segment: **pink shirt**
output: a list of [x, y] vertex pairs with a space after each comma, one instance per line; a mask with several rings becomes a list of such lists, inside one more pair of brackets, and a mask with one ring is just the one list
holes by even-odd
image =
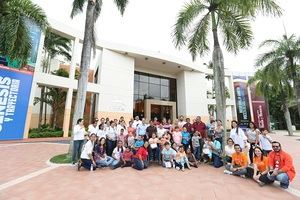
[[182, 140], [182, 136], [181, 132], [178, 132], [174, 131], [173, 134], [173, 141], [178, 145], [180, 145]]

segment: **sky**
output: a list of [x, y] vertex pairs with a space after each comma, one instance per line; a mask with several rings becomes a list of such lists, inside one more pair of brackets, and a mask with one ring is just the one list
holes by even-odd
[[[113, 0], [103, 0], [103, 4], [101, 14], [96, 24], [97, 38], [103, 40], [111, 42], [129, 45], [141, 49], [161, 52], [165, 54], [174, 56], [186, 60], [191, 60], [191, 56], [188, 51], [184, 48], [180, 50], [176, 49], [172, 40], [172, 28], [176, 21], [176, 16], [185, 3], [191, 0], [130, 0], [123, 16], [121, 16], [115, 5]], [[257, 48], [261, 42], [267, 39], [280, 39], [285, 32], [290, 35], [293, 34], [300, 36], [300, 27], [298, 22], [300, 18], [300, 14], [299, 10], [300, 4], [300, 0], [277, 0], [283, 10], [283, 16], [275, 18], [262, 16], [257, 16], [252, 23], [252, 29], [254, 33], [254, 39], [251, 46], [247, 50], [242, 50], [236, 55], [229, 53], [223, 48], [225, 67], [236, 72], [251, 72], [255, 71], [254, 63], [257, 56], [265, 50]], [[70, 18], [70, 14], [73, 0], [32, 0], [42, 7], [46, 13], [48, 17], [65, 24], [75, 29], [83, 32], [84, 28], [85, 14], [80, 14], [73, 19]], [[208, 63], [211, 59], [211, 52], [204, 56], [196, 59], [198, 64]]]

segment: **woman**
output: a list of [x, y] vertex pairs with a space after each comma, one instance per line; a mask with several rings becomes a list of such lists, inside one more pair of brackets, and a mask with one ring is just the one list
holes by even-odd
[[98, 124], [98, 119], [96, 119], [92, 122], [93, 123], [88, 126], [88, 131], [89, 135], [92, 133], [98, 134], [97, 133], [99, 129]]
[[253, 179], [261, 185], [263, 185], [267, 175], [269, 168], [268, 157], [264, 156], [262, 151], [260, 147], [256, 146], [254, 149], [253, 164], [253, 168], [249, 167], [247, 169], [249, 177], [253, 178]]
[[152, 161], [157, 161], [159, 162], [160, 155], [160, 151], [159, 144], [160, 146], [160, 141], [157, 137], [156, 133], [152, 133], [152, 137], [149, 139], [150, 149], [149, 151], [150, 155], [150, 159], [152, 159]]
[[98, 143], [95, 148], [94, 158], [96, 163], [98, 167], [107, 167], [111, 165], [113, 161], [113, 158], [109, 156], [107, 156], [106, 152], [106, 148], [105, 139], [103, 136], [98, 142]]
[[137, 135], [135, 135], [136, 131], [136, 130], [133, 126], [133, 121], [129, 121], [129, 125], [127, 129], [128, 134], [135, 136]]
[[107, 147], [106, 146], [107, 150], [106, 148], [107, 155], [112, 156], [112, 152], [115, 147], [116, 147], [117, 135], [117, 131], [116, 126], [114, 122], [111, 122], [109, 126], [109, 123], [106, 129]]
[[235, 120], [234, 119], [231, 123], [232, 128], [230, 134], [230, 138], [232, 138], [235, 144], [239, 144], [242, 149], [243, 150], [246, 146], [247, 141], [247, 137], [245, 136], [244, 132], [240, 127], [239, 129], [238, 122]]
[[85, 129], [84, 124], [84, 120], [81, 118], [77, 120], [77, 124], [74, 126], [73, 133], [73, 144], [72, 161], [74, 165], [78, 160], [81, 154], [81, 150], [83, 146], [86, 132]]
[[85, 144], [82, 152], [80, 157], [82, 161], [78, 162], [78, 171], [80, 171], [81, 166], [91, 171], [96, 170], [96, 163], [94, 159], [92, 153], [93, 155], [93, 151], [95, 143], [95, 142], [97, 138], [95, 133], [92, 133], [90, 136], [89, 141]]
[[222, 121], [218, 119], [216, 125], [214, 129], [214, 134], [215, 140], [219, 141], [222, 146], [222, 140], [224, 133], [224, 127], [222, 125]]
[[265, 129], [261, 132], [263, 133], [259, 135], [259, 142], [260, 146], [263, 151], [264, 155], [268, 156], [267, 155], [272, 151], [272, 140], [267, 129]]
[[178, 151], [175, 157], [175, 168], [178, 170], [182, 170], [183, 172], [185, 168], [191, 169], [191, 167], [190, 167], [188, 159], [184, 150], [184, 149], [183, 145], [180, 145], [178, 149]]
[[115, 147], [115, 149], [113, 151], [112, 155], [113, 161], [111, 167], [112, 165], [112, 169], [115, 169], [121, 166], [122, 165], [121, 156], [124, 151], [125, 151], [125, 146], [124, 148], [123, 143], [122, 141], [118, 141], [117, 147]]
[[227, 145], [225, 147], [225, 161], [227, 164], [232, 162], [232, 154], [235, 152], [234, 147], [234, 141], [230, 138], [228, 138], [227, 141]]
[[149, 143], [147, 142], [145, 142], [143, 146], [139, 148], [138, 149], [135, 155], [134, 154], [133, 163], [133, 168], [138, 170], [142, 170], [147, 168], [148, 166], [147, 157], [148, 159], [148, 149]]
[[258, 144], [259, 137], [259, 133], [260, 133], [258, 129], [257, 129], [255, 124], [253, 123], [255, 122], [251, 122], [250, 121], [249, 126], [246, 132], [246, 135], [248, 139], [248, 141], [250, 144], [249, 153], [250, 163], [253, 163], [253, 151], [254, 147]]
[[107, 134], [105, 130], [105, 124], [101, 123], [99, 126], [99, 129], [97, 133], [98, 138], [106, 138], [106, 134]]
[[245, 155], [242, 151], [242, 149], [239, 144], [236, 144], [234, 145], [235, 153], [232, 154], [232, 160], [231, 164], [227, 164], [225, 167], [226, 171], [225, 169], [224, 173], [227, 174], [240, 176], [244, 178], [247, 173], [248, 160], [246, 154]]

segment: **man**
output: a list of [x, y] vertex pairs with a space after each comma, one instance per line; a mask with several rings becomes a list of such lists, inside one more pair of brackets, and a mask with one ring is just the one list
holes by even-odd
[[139, 116], [136, 116], [134, 121], [133, 122], [133, 123], [132, 127], [136, 129], [138, 125], [140, 125], [142, 123], [139, 119]]
[[[198, 131], [200, 134], [199, 136], [201, 137], [200, 142], [200, 154], [202, 154], [203, 145], [204, 143], [204, 139], [207, 138], [206, 129], [206, 124], [201, 121], [201, 117], [199, 116], [197, 116], [195, 121], [192, 126], [192, 132], [194, 132]], [[199, 157], [201, 157], [200, 159], [202, 160], [202, 156]]]
[[155, 125], [154, 127], [154, 123], [151, 119], [149, 122], [149, 126], [146, 128], [146, 132], [148, 136], [148, 138], [151, 138], [153, 133], [157, 133], [157, 129]]
[[206, 126], [207, 128], [207, 134], [210, 136], [214, 136], [214, 132], [216, 124], [214, 117], [215, 116], [210, 116], [209, 121]]
[[182, 129], [183, 127], [186, 123], [184, 120], [184, 116], [182, 114], [179, 118], [178, 123], [179, 128]]
[[82, 161], [78, 162], [78, 172], [82, 166], [83, 167], [87, 169], [93, 171], [91, 170], [96, 170], [96, 163], [92, 155], [95, 143], [95, 142], [97, 138], [95, 133], [92, 133], [90, 136], [90, 140], [86, 143], [82, 151], [81, 156], [80, 155], [81, 160]]
[[146, 134], [146, 130], [148, 126], [145, 124], [145, 117], [144, 119], [143, 117], [142, 122], [141, 124], [137, 126], [136, 133], [137, 131], [137, 136], [141, 136], [145, 138], [143, 139], [145, 140], [146, 138], [145, 137], [148, 136]]
[[227, 164], [225, 167], [224, 173], [227, 174], [239, 176], [245, 178], [246, 173], [247, 173], [248, 159], [245, 153], [242, 152], [242, 149], [240, 145], [238, 144], [236, 144], [234, 145], [235, 153], [232, 154], [232, 162], [231, 164]]
[[185, 127], [187, 130], [187, 132], [192, 133], [192, 124], [190, 122], [190, 118], [186, 118], [186, 123], [182, 126]]
[[273, 151], [269, 153], [268, 160], [269, 158], [269, 164], [270, 170], [267, 176], [271, 181], [279, 181], [282, 188], [287, 189], [289, 186], [289, 182], [292, 181], [296, 174], [295, 169], [293, 165], [293, 162], [292, 157], [281, 149], [281, 145], [278, 141], [273, 141], [272, 143], [272, 147]]

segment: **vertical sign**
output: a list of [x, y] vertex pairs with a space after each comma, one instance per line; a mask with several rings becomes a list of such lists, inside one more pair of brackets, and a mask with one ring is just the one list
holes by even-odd
[[[247, 84], [246, 82], [238, 81], [234, 81], [234, 87], [236, 103], [237, 113], [237, 117], [241, 127], [244, 128], [246, 128], [251, 120], [250, 108], [249, 103], [249, 97], [247, 88]], [[240, 77], [237, 79], [241, 79], [243, 77]], [[246, 81], [246, 76], [245, 79]]]

